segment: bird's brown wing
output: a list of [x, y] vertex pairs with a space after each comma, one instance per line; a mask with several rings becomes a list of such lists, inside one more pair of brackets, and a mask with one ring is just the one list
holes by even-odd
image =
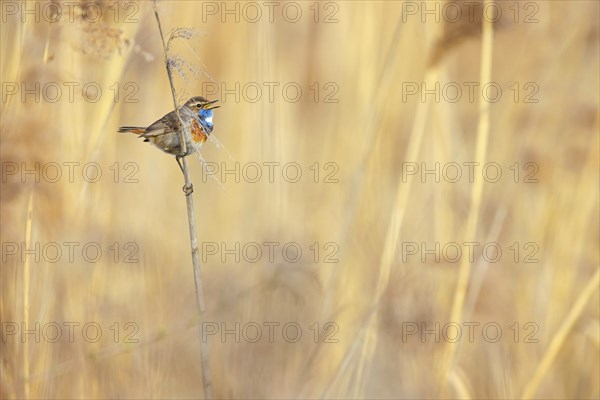
[[177, 115], [173, 112], [167, 114], [162, 118], [150, 125], [146, 130], [142, 136], [146, 138], [150, 137], [154, 137], [178, 131], [180, 125]]

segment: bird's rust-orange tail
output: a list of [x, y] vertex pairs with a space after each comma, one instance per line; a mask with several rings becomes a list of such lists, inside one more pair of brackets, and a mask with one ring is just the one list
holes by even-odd
[[139, 127], [125, 126], [121, 126], [123, 127], [119, 127], [118, 132], [125, 133], [125, 132], [134, 133], [140, 135], [144, 134], [146, 129], [145, 127]]

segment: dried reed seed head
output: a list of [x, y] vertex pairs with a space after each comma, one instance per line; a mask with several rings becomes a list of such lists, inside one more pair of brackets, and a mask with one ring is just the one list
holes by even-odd
[[[107, 59], [116, 52], [120, 55], [130, 46], [132, 41], [128, 38], [124, 37], [124, 32], [114, 20], [117, 12], [117, 8], [123, 6], [116, 3], [102, 1], [84, 0], [69, 8], [69, 18], [57, 16], [50, 16], [60, 21], [61, 28], [75, 30], [71, 36], [71, 46], [76, 50], [84, 54], [91, 55], [103, 59]], [[55, 3], [56, 7], [49, 7], [48, 10], [62, 10], [65, 8], [62, 1], [52, 0], [51, 3]]]
[[[482, 24], [484, 16], [484, 2], [481, 0], [477, 1], [465, 0], [447, 0], [444, 5], [439, 8], [447, 10], [443, 15], [440, 37], [436, 41], [428, 65], [433, 66], [437, 64], [447, 55], [465, 41], [471, 38], [476, 38], [480, 36], [482, 31]], [[496, 18], [493, 10], [490, 6], [486, 11], [485, 18], [489, 18], [494, 25], [495, 30], [501, 29], [506, 25], [501, 18]], [[504, 16], [507, 6], [501, 2], [494, 2], [494, 8], [500, 11]]]
[[86, 24], [81, 27], [82, 34], [80, 43], [74, 44], [74, 47], [83, 53], [95, 56], [100, 58], [107, 59], [116, 52], [120, 55], [131, 45], [130, 40], [123, 37], [123, 31], [118, 28], [113, 28], [103, 23], [96, 24]]
[[187, 40], [196, 37], [200, 35], [200, 32], [192, 28], [180, 27], [173, 30], [169, 37], [169, 42], [176, 39], [181, 38]]

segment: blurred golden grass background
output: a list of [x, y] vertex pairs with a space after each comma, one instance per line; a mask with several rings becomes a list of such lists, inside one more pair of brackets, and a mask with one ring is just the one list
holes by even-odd
[[[403, 82], [478, 82], [482, 70], [482, 24], [446, 23], [403, 14], [407, 3], [398, 1], [297, 2], [303, 14], [296, 24], [281, 18], [282, 2], [269, 22], [265, 5], [259, 23], [203, 13], [206, 1], [166, 1], [158, 3], [164, 28], [193, 27], [193, 38], [180, 41], [173, 53], [198, 70], [176, 80], [182, 99], [197, 95], [211, 82], [228, 87], [255, 82], [265, 90], [257, 103], [218, 92], [223, 107], [216, 111], [214, 133], [224, 147], [208, 142], [201, 152], [205, 161], [219, 163], [298, 162], [304, 175], [300, 182], [234, 182], [231, 176], [222, 185], [206, 176], [201, 162], [191, 157], [199, 241], [222, 243], [298, 242], [305, 253], [300, 263], [287, 263], [281, 256], [255, 263], [208, 257], [202, 268], [208, 323], [298, 323], [303, 329], [302, 341], [290, 344], [277, 335], [271, 344], [264, 337], [257, 344], [210, 336], [210, 361], [216, 398], [476, 398], [599, 398], [600, 334], [598, 282], [599, 202], [599, 4], [595, 1], [501, 2], [504, 17], [494, 27], [489, 74], [504, 89], [501, 100], [489, 105], [489, 130], [477, 130], [483, 115], [476, 100], [421, 102], [419, 95], [403, 100]], [[148, 125], [173, 108], [151, 1], [134, 3], [94, 2], [103, 12], [102, 20], [87, 23], [81, 15], [55, 23], [3, 12], [0, 46], [2, 83], [59, 82], [64, 96], [55, 103], [2, 93], [1, 150], [2, 165], [98, 162], [104, 175], [96, 184], [64, 177], [56, 183], [3, 174], [1, 218], [2, 252], [0, 318], [3, 324], [0, 371], [1, 398], [202, 398], [197, 317], [182, 176], [173, 159], [132, 136], [116, 134], [119, 125]], [[489, 265], [477, 258], [469, 267], [468, 284], [463, 292], [457, 284], [461, 264], [402, 256], [402, 243], [468, 242], [499, 242], [503, 251], [502, 261]], [[403, 163], [465, 163], [482, 159], [475, 154], [487, 136], [484, 160], [502, 165], [503, 178], [499, 183], [469, 182], [402, 180]], [[6, 254], [5, 243], [44, 244], [53, 242], [99, 243], [105, 252], [97, 263], [39, 260]], [[471, 344], [464, 336], [455, 344], [418, 335], [402, 338], [407, 324], [462, 322], [498, 323], [504, 330], [497, 344], [482, 339], [480, 330]], [[4, 326], [26, 323], [99, 323], [104, 333], [98, 343], [83, 341], [79, 330], [71, 343], [66, 332], [57, 343], [6, 334]], [[337, 343], [315, 343], [309, 325], [331, 321], [338, 325]], [[314, 262], [308, 246], [337, 242], [339, 263]], [[537, 263], [515, 262], [509, 248], [514, 242], [538, 244]], [[511, 165], [537, 164], [536, 183], [513, 183]], [[280, 88], [293, 81], [304, 90], [299, 102], [284, 101]], [[82, 97], [81, 87], [95, 81], [104, 91], [96, 103]], [[128, 241], [138, 244], [138, 263], [122, 263]], [[338, 183], [323, 183], [324, 163], [336, 163]], [[126, 322], [136, 323], [138, 343], [123, 343]], [[537, 103], [523, 103], [528, 81], [538, 85]], [[538, 325], [537, 343], [524, 343], [526, 322]], [[327, 82], [337, 85], [336, 103], [323, 103]], [[136, 103], [124, 102], [127, 82], [137, 84]], [[137, 183], [124, 183], [127, 162], [135, 163]], [[457, 292], [465, 297], [456, 322], [451, 315]], [[73, 102], [68, 100], [65, 82], [79, 82]], [[265, 82], [279, 82], [273, 102], [268, 100]], [[122, 247], [117, 263], [107, 248], [116, 242]], [[320, 162], [321, 180], [315, 184], [310, 166]], [[309, 87], [317, 81], [321, 91], [316, 103]], [[520, 338], [515, 341], [510, 326], [518, 321]], [[510, 88], [516, 81], [521, 91], [517, 102]], [[121, 92], [117, 102], [110, 88], [116, 82]], [[537, 23], [522, 22], [534, 9]], [[321, 21], [335, 9], [335, 23]], [[109, 327], [119, 322], [119, 341]], [[133, 9], [136, 23], [124, 19]], [[314, 21], [314, 7], [320, 9], [319, 22]], [[514, 3], [521, 12], [514, 22]]]

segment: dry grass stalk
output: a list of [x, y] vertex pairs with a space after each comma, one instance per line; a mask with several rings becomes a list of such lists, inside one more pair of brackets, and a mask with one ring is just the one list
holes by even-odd
[[[467, 292], [472, 264], [467, 257], [463, 257], [459, 267], [458, 280], [454, 295], [450, 317], [450, 321], [458, 324], [462, 322], [464, 305]], [[485, 163], [490, 131], [490, 103], [480, 97], [479, 104], [479, 114], [475, 160], [481, 164]], [[492, 21], [484, 18], [483, 22], [481, 59], [480, 66], [480, 84], [484, 85], [491, 81], [491, 77], [494, 33]], [[474, 182], [471, 193], [471, 202], [464, 235], [465, 241], [469, 241], [476, 237], [480, 211], [483, 195], [484, 180], [481, 176]], [[445, 382], [449, 381], [454, 366], [456, 351], [458, 346], [458, 342], [448, 342], [442, 372], [441, 383], [443, 391], [446, 387]], [[491, 4], [495, 0], [485, 0], [485, 4]]]
[[550, 344], [532, 377], [525, 387], [521, 399], [531, 399], [534, 395], [540, 384], [543, 378], [550, 368], [558, 353], [568, 336], [575, 323], [582, 313], [592, 296], [598, 289], [600, 282], [600, 269], [597, 269], [595, 273], [583, 290], [572, 307], [558, 330], [554, 335]]
[[[201, 276], [200, 254], [198, 244], [195, 220], [195, 210], [193, 201], [193, 197], [190, 192], [186, 192], [186, 198], [187, 210], [194, 278], [196, 290], [196, 299], [199, 315], [200, 322], [205, 320], [205, 310], [203, 290]], [[188, 127], [182, 120], [179, 111], [179, 107], [171, 69], [171, 64], [168, 52], [168, 45], [165, 41], [165, 37], [161, 25], [157, 4], [157, 0], [154, 0], [154, 12], [163, 45], [165, 66], [167, 70], [174, 107], [182, 128], [179, 133], [183, 157], [181, 157], [185, 183], [185, 189], [191, 191], [193, 187], [186, 156], [187, 152], [186, 145], [185, 134]], [[212, 399], [212, 383], [210, 369], [210, 361], [208, 343], [202, 339], [202, 324], [199, 323], [199, 331], [200, 347], [204, 394], [205, 399]], [[188, 136], [192, 134], [187, 132]]]

